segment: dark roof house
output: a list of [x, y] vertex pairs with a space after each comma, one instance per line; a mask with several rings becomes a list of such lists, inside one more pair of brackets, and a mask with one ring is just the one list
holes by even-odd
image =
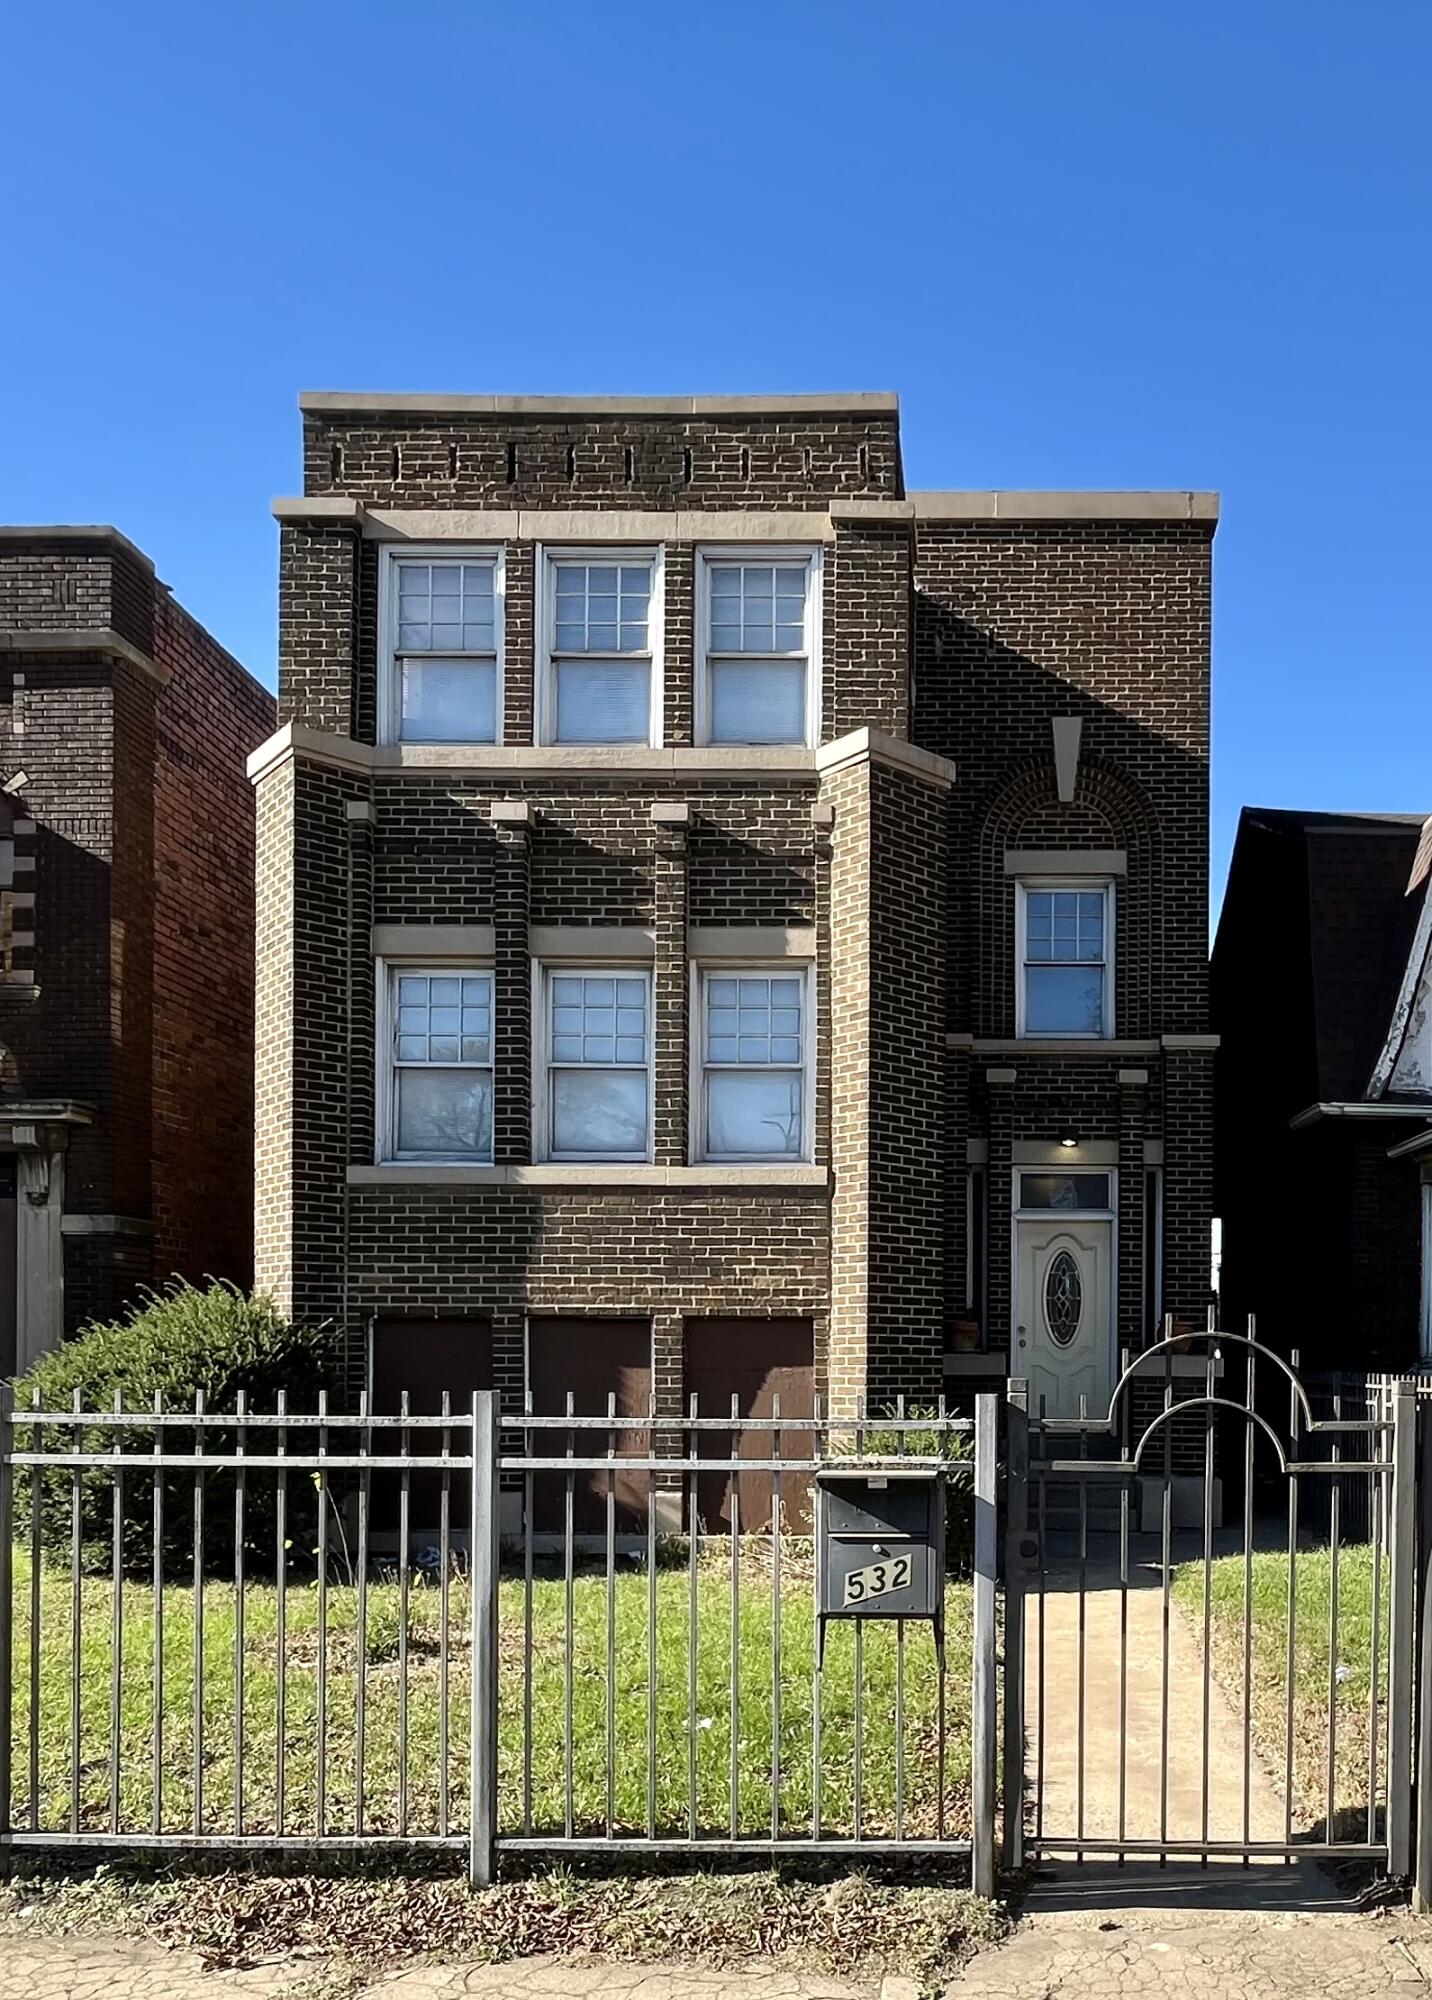
[[1429, 1309], [1425, 1241], [1432, 1201], [1432, 915], [1432, 823], [1417, 815], [1305, 812], [1248, 808], [1242, 814], [1213, 958], [1211, 1010], [1222, 1041], [1217, 1061], [1216, 1204], [1223, 1223], [1222, 1289], [1225, 1324], [1256, 1314], [1260, 1336], [1315, 1368], [1411, 1367], [1429, 1348]]

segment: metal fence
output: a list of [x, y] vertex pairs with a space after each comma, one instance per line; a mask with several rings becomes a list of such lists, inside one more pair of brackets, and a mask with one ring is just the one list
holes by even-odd
[[[981, 1886], [992, 1885], [995, 1772], [995, 1398], [972, 1421], [937, 1412], [876, 1419], [688, 1410], [678, 1417], [500, 1412], [491, 1393], [435, 1415], [296, 1409], [13, 1410], [0, 1389], [0, 1846], [346, 1850], [390, 1846], [465, 1850], [474, 1881], [489, 1881], [501, 1851], [594, 1849], [971, 1855]], [[942, 1645], [928, 1624], [835, 1625], [822, 1642], [815, 1612], [812, 1482], [819, 1465], [837, 1456], [938, 1464], [949, 1474], [952, 1550]]]

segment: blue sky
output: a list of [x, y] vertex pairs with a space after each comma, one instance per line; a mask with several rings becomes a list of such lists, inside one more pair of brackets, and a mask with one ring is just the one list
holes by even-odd
[[1432, 191], [1426, 114], [1432, 11], [1423, 0], [1352, 7], [1265, 0], [939, 4], [583, 5], [272, 4], [105, 7], [80, 3], [11, 16], [3, 157], [9, 296], [0, 320], [1, 519], [113, 521], [148, 550], [182, 599], [264, 679], [273, 682], [276, 537], [267, 502], [298, 485], [300, 387], [636, 393], [894, 387], [902, 396], [907, 478], [913, 486], [1219, 487], [1215, 644], [1215, 890], [1241, 803], [1432, 811], [1428, 620]]

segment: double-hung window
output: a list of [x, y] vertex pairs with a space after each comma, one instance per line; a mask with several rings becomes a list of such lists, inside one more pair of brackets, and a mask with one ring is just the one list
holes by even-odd
[[1028, 1037], [1105, 1038], [1113, 1033], [1113, 884], [1062, 881], [1048, 884], [1025, 882], [1019, 885], [1018, 928], [1018, 1034]]
[[699, 600], [698, 738], [711, 745], [804, 745], [814, 741], [819, 671], [820, 556], [818, 551], [793, 551], [768, 554], [706, 552], [701, 558]]
[[388, 1035], [384, 1155], [395, 1160], [490, 1162], [492, 1158], [493, 1055], [493, 984], [491, 970], [410, 965], [386, 967]]
[[469, 550], [460, 555], [385, 551], [383, 604], [385, 637], [381, 694], [381, 733], [385, 741], [417, 743], [496, 743], [500, 735], [503, 573], [499, 551]]
[[644, 1161], [650, 1158], [652, 1093], [651, 980], [645, 969], [614, 968], [597, 971], [548, 967], [543, 972], [539, 1153], [553, 1161]]
[[546, 552], [544, 557], [543, 628], [540, 699], [542, 740], [554, 744], [657, 744], [660, 740], [660, 560], [657, 552]]
[[795, 1161], [809, 1157], [808, 1120], [810, 1039], [806, 971], [767, 970], [702, 969], [698, 975], [698, 1031], [700, 1070], [699, 1158], [709, 1161]]

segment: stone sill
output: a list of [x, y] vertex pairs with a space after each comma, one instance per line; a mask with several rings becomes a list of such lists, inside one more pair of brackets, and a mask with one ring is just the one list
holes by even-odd
[[819, 1165], [765, 1166], [757, 1165], [678, 1165], [575, 1163], [486, 1166], [434, 1163], [394, 1163], [372, 1166], [350, 1166], [346, 1171], [349, 1186], [392, 1187], [452, 1186], [486, 1188], [698, 1190], [730, 1188], [739, 1191], [808, 1192], [829, 1190], [829, 1169]]

